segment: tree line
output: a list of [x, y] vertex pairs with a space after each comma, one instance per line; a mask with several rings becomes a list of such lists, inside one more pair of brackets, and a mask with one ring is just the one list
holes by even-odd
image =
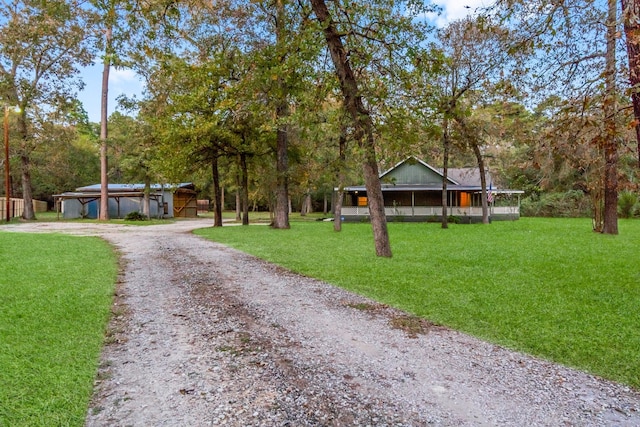
[[[24, 219], [35, 219], [30, 200], [100, 180], [102, 187], [101, 219], [108, 219], [106, 188], [108, 181], [176, 182], [190, 179], [208, 189], [214, 204], [214, 225], [222, 225], [223, 188], [234, 188], [243, 223], [247, 224], [251, 204], [260, 204], [272, 211], [272, 228], [287, 229], [292, 200], [305, 212], [314, 196], [332, 194], [332, 189], [359, 182], [366, 185], [376, 251], [378, 256], [391, 256], [379, 172], [412, 154], [442, 167], [446, 178], [448, 167], [476, 165], [481, 171], [491, 170], [501, 186], [525, 189], [530, 207], [547, 194], [571, 194], [586, 202], [595, 231], [617, 235], [619, 192], [636, 192], [640, 160], [639, 29], [640, 0], [503, 0], [444, 26], [436, 27], [437, 7], [423, 1], [279, 0], [152, 0], [144, 3], [129, 0], [51, 1], [2, 0], [0, 44], [0, 98], [5, 106], [20, 106], [20, 112], [8, 114], [11, 133], [12, 191], [25, 199]], [[99, 61], [103, 66], [102, 123], [92, 125], [77, 98], [83, 66]], [[143, 95], [119, 100], [124, 112], [107, 117], [108, 77], [112, 66], [133, 69], [145, 82]], [[482, 203], [487, 222], [487, 199], [483, 190]], [[340, 231], [339, 214], [333, 226]]]

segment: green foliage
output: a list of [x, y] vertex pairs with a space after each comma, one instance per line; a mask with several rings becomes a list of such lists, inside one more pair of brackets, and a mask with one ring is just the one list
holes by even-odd
[[198, 234], [245, 251], [303, 274], [321, 279], [444, 325], [467, 332], [496, 343], [530, 353], [640, 387], [640, 336], [637, 330], [640, 318], [637, 306], [640, 290], [637, 269], [629, 267], [629, 262], [640, 257], [637, 236], [640, 232], [640, 221], [621, 222], [621, 235], [613, 237], [591, 232], [590, 219], [524, 219], [512, 222], [495, 222], [490, 225], [452, 225], [444, 231], [438, 224], [390, 223], [389, 228], [394, 258], [377, 258], [373, 252], [370, 225], [356, 223], [344, 224], [342, 233], [333, 233], [331, 224], [321, 222], [293, 223], [288, 233], [276, 232], [265, 227], [228, 227], [198, 230]]
[[148, 220], [147, 216], [137, 211], [132, 211], [127, 214], [124, 219], [127, 221], [144, 221]]
[[569, 217], [573, 218], [578, 217], [589, 217], [591, 210], [591, 203], [589, 197], [579, 190], [572, 190], [560, 193], [549, 193], [535, 194], [523, 199], [521, 203], [521, 216], [547, 217]]
[[638, 197], [635, 193], [628, 191], [624, 191], [619, 194], [618, 206], [618, 210], [619, 214], [622, 218], [629, 218], [633, 217], [637, 213], [640, 208], [638, 204]]
[[82, 426], [91, 394], [110, 309], [117, 272], [116, 257], [111, 248], [101, 239], [90, 237], [76, 237], [48, 234], [5, 233], [0, 233], [0, 263], [3, 267], [0, 283], [0, 400], [0, 426]]
[[456, 216], [449, 215], [447, 221], [449, 222], [447, 223], [455, 224], [459, 224], [461, 220], [460, 217]]
[[71, 129], [64, 130], [57, 126], [51, 126], [48, 132], [47, 140], [32, 156], [33, 171], [32, 176], [32, 181], [34, 198], [41, 200], [48, 200], [52, 202], [51, 196], [86, 185], [99, 182], [100, 178], [99, 159], [96, 141], [91, 135], [79, 134]]

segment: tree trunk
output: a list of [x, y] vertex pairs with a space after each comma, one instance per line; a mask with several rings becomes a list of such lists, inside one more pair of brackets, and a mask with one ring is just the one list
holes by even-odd
[[603, 205], [604, 193], [601, 183], [595, 186], [589, 193], [593, 209], [592, 223], [593, 231], [596, 232], [601, 233], [603, 229]]
[[441, 228], [446, 229], [448, 228], [448, 191], [447, 186], [448, 182], [448, 172], [449, 150], [450, 145], [449, 136], [449, 121], [446, 116], [443, 121], [443, 131], [442, 135], [443, 141], [443, 158], [442, 199], [442, 211]]
[[476, 158], [480, 175], [481, 185], [481, 195], [482, 217], [482, 224], [488, 224], [489, 222], [487, 196], [487, 189], [485, 167], [483, 157], [480, 149], [480, 145], [476, 135], [471, 132], [464, 117], [458, 114], [455, 117], [456, 122], [460, 125], [463, 134], [468, 143], [470, 144]]
[[472, 148], [476, 157], [478, 165], [480, 175], [481, 185], [481, 194], [482, 216], [482, 224], [488, 224], [489, 222], [488, 210], [487, 195], [487, 188], [485, 168], [484, 160], [478, 143], [475, 140], [472, 144]]
[[334, 231], [339, 232], [341, 231], [342, 220], [341, 211], [343, 206], [345, 173], [346, 163], [346, 158], [347, 130], [345, 126], [342, 126], [339, 141], [339, 156], [336, 175], [337, 179], [337, 186], [338, 190], [335, 196], [335, 201], [333, 205], [334, 211]]
[[606, 65], [605, 72], [605, 86], [604, 117], [605, 129], [604, 154], [605, 158], [604, 187], [604, 210], [603, 227], [602, 234], [618, 234], [617, 206], [618, 202], [618, 155], [616, 122], [617, 108], [615, 99], [616, 95], [616, 59], [615, 52], [617, 15], [616, 0], [608, 0], [607, 39]]
[[21, 177], [24, 207], [22, 218], [26, 220], [35, 220], [36, 218], [33, 206], [33, 198], [31, 178], [31, 164], [28, 152], [29, 148], [27, 142], [28, 134], [25, 109], [23, 108], [18, 120], [19, 131], [21, 138], [21, 152], [20, 156], [21, 162]]
[[323, 25], [325, 37], [340, 84], [346, 110], [352, 118], [357, 140], [364, 153], [363, 169], [376, 251], [377, 256], [392, 257], [389, 239], [381, 185], [376, 157], [373, 130], [373, 123], [369, 112], [364, 107], [355, 76], [349, 62], [348, 56], [343, 44], [340, 34], [335, 26], [327, 8], [325, 0], [311, 0], [313, 10], [319, 22]]
[[[290, 229], [289, 221], [288, 166], [288, 126], [285, 121], [289, 115], [289, 108], [287, 99], [288, 89], [283, 77], [278, 77], [278, 88], [276, 112], [276, 119], [278, 123], [276, 146], [276, 199], [274, 217], [272, 227], [276, 229]], [[276, 45], [282, 50], [284, 45], [287, 43], [285, 30], [286, 22], [284, 4], [284, 0], [276, 0]]]
[[[242, 217], [241, 212], [242, 214], [242, 202], [241, 195], [242, 183], [240, 169], [240, 160], [238, 162], [238, 170], [236, 174], [236, 187], [237, 185], [236, 194], [236, 221], [241, 221]], [[237, 159], [239, 160], [239, 155]]]
[[218, 157], [216, 152], [213, 157], [211, 162], [212, 172], [213, 185], [214, 201], [214, 227], [222, 227], [223, 223], [222, 218], [222, 207], [223, 203], [218, 164]]
[[311, 195], [310, 191], [304, 195], [301, 208], [301, 216], [306, 216], [307, 214], [312, 212], [312, 206]]
[[637, 144], [638, 166], [640, 169], [640, 0], [621, 0], [621, 4], [625, 35], [629, 69], [629, 80], [631, 88], [631, 97], [634, 114], [634, 124]]
[[246, 154], [241, 152], [240, 157], [241, 181], [242, 217], [242, 225], [249, 225], [249, 215], [248, 182], [248, 172], [246, 158]]
[[306, 216], [306, 212], [307, 202], [306, 203], [307, 194], [306, 194], [304, 195], [303, 196], [300, 205], [300, 216]]
[[9, 148], [10, 150], [9, 127], [9, 108], [5, 104], [4, 109], [3, 125], [4, 124], [3, 134], [4, 152], [4, 159], [5, 197], [5, 207], [4, 205], [6, 221], [10, 222], [11, 218], [10, 207], [12, 194], [11, 189], [10, 159], [10, 155]]
[[[277, 132], [276, 167], [276, 199], [274, 217], [272, 227], [276, 229], [290, 229], [289, 217], [288, 173], [287, 134], [286, 125], [280, 125]], [[281, 117], [283, 113], [279, 112], [277, 117]], [[279, 106], [278, 111], [282, 110]]]
[[105, 38], [106, 46], [102, 80], [101, 115], [100, 148], [100, 159], [101, 191], [99, 217], [100, 221], [105, 221], [109, 219], [108, 204], [108, 160], [107, 156], [108, 140], [108, 129], [107, 125], [108, 115], [108, 88], [110, 68], [110, 61], [112, 30], [110, 26], [105, 29]]
[[341, 211], [343, 204], [344, 193], [343, 189], [343, 185], [344, 184], [340, 183], [337, 191], [335, 194], [335, 200], [333, 205], [334, 211], [333, 215], [334, 217], [334, 231], [339, 232], [341, 231], [342, 222]]
[[22, 188], [23, 194], [24, 208], [22, 218], [26, 220], [36, 220], [33, 204], [33, 198], [31, 180], [30, 167], [31, 165], [29, 156], [25, 155], [21, 155]]
[[150, 219], [151, 215], [150, 214], [150, 196], [151, 186], [150, 179], [148, 175], [145, 175], [145, 177], [144, 182], [145, 180], [143, 203], [143, 214], [148, 218], [146, 219]]

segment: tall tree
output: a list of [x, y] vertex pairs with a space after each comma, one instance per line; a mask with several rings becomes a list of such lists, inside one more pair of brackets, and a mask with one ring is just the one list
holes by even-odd
[[311, 0], [311, 6], [322, 31], [344, 101], [344, 109], [350, 117], [354, 140], [359, 147], [370, 215], [374, 236], [376, 255], [390, 257], [391, 253], [377, 159], [375, 107], [384, 107], [386, 101], [392, 99], [394, 83], [399, 82], [400, 70], [406, 63], [410, 49], [423, 42], [428, 29], [414, 18], [424, 11], [420, 3], [377, 0], [371, 3], [331, 2], [331, 12], [325, 0]]
[[[289, 188], [288, 136], [289, 138], [287, 119], [289, 115], [288, 88], [284, 76], [277, 75], [277, 98], [275, 110], [277, 123], [276, 138], [276, 169], [277, 177], [275, 210], [272, 227], [278, 229], [286, 229], [290, 227], [289, 220]], [[275, 45], [279, 63], [285, 62], [288, 49], [289, 28], [286, 19], [285, 0], [275, 0], [275, 34], [276, 38]]]
[[101, 177], [100, 175], [101, 189], [100, 208], [99, 219], [104, 221], [109, 219], [108, 204], [109, 195], [108, 192], [108, 160], [107, 156], [108, 144], [108, 98], [109, 78], [111, 62], [110, 52], [112, 44], [112, 26], [108, 25], [105, 29], [105, 39], [106, 51], [104, 60], [101, 90], [100, 140], [100, 153]]
[[594, 230], [609, 234], [617, 234], [617, 177], [620, 131], [616, 126], [620, 111], [615, 107], [617, 74], [615, 40], [617, 36], [616, 4], [610, 1], [576, 0], [557, 2], [550, 0], [497, 1], [498, 6], [503, 8], [502, 18], [513, 28], [513, 35], [523, 42], [521, 46], [532, 52], [527, 70], [536, 70], [528, 73], [530, 97], [544, 99], [556, 94], [565, 100], [566, 111], [576, 112], [575, 119], [580, 121], [586, 110], [591, 110], [593, 105], [598, 105], [601, 111], [600, 123], [602, 127], [601, 137], [591, 141], [600, 149], [604, 166], [601, 172], [601, 188], [592, 190], [594, 194], [603, 192], [604, 205], [601, 198], [594, 198]]
[[633, 128], [635, 129], [637, 146], [638, 166], [640, 168], [640, 0], [621, 0], [622, 14], [628, 62], [629, 74], [630, 91], [634, 115]]
[[[453, 143], [472, 151], [481, 174], [481, 191], [482, 223], [489, 223], [489, 214], [487, 198], [486, 167], [482, 148], [485, 144], [485, 130], [473, 116], [478, 107], [487, 101], [513, 62], [513, 55], [510, 49], [510, 33], [502, 26], [493, 24], [486, 18], [467, 18], [463, 20], [453, 22], [439, 31], [437, 43], [424, 51], [417, 50], [415, 71], [411, 88], [420, 110], [426, 110], [423, 114], [441, 123], [441, 137], [444, 155], [443, 173], [443, 210], [442, 227], [447, 228], [446, 206], [447, 202], [446, 175], [451, 147]], [[434, 54], [436, 50], [441, 52], [442, 58]]]
[[39, 123], [35, 128], [34, 137], [37, 141], [37, 148], [32, 154], [32, 181], [34, 198], [41, 200], [53, 201], [52, 195], [75, 189], [90, 182], [97, 182], [99, 178], [99, 159], [96, 151], [97, 145], [97, 138], [79, 101], [70, 101], [68, 107], [57, 115], [48, 115], [47, 119]]
[[98, 44], [103, 50], [102, 62], [103, 66], [102, 72], [101, 93], [100, 138], [100, 162], [101, 170], [100, 183], [101, 190], [99, 219], [105, 221], [109, 219], [108, 204], [108, 185], [109, 179], [108, 168], [109, 150], [108, 133], [108, 106], [109, 78], [112, 66], [123, 66], [122, 55], [124, 51], [124, 45], [129, 36], [127, 28], [126, 16], [121, 12], [128, 7], [122, 0], [91, 0], [96, 12], [100, 19], [98, 32], [101, 37]]
[[616, 128], [617, 105], [616, 100], [617, 95], [616, 90], [616, 43], [618, 22], [617, 17], [616, 0], [608, 0], [606, 30], [605, 79], [605, 90], [603, 106], [605, 128], [606, 132], [603, 144], [605, 161], [604, 180], [604, 212], [602, 234], [618, 234], [618, 223], [617, 219], [618, 199], [618, 132]]
[[342, 41], [342, 37], [335, 25], [324, 0], [311, 0], [314, 12], [323, 28], [330, 54], [338, 76], [345, 103], [345, 107], [351, 116], [356, 132], [355, 138], [364, 152], [363, 168], [367, 192], [370, 216], [374, 235], [376, 255], [390, 258], [392, 255], [388, 232], [382, 192], [375, 150], [373, 122], [369, 112], [364, 106], [356, 78], [349, 62], [347, 52]]
[[93, 57], [93, 50], [87, 30], [94, 26], [94, 16], [75, 0], [56, 0], [44, 2], [27, 0], [3, 2], [0, 14], [0, 99], [9, 105], [19, 105], [22, 111], [18, 118], [18, 126], [20, 137], [19, 152], [22, 182], [22, 195], [25, 206], [23, 218], [29, 220], [35, 219], [32, 190], [31, 173], [31, 155], [37, 144], [37, 140], [32, 133], [30, 123], [35, 106], [40, 107], [42, 116], [58, 109], [70, 99], [75, 98], [75, 90], [83, 85], [78, 77], [79, 68], [90, 64]]

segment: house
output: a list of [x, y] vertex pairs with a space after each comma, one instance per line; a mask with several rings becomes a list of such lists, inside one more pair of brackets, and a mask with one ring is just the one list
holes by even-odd
[[[151, 185], [149, 197], [150, 203], [150, 216], [157, 218], [184, 217], [197, 217], [197, 196], [194, 185], [190, 183], [177, 184], [179, 185], [157, 184]], [[62, 212], [63, 218], [67, 219], [82, 218], [99, 218], [101, 184], [96, 184], [78, 188], [73, 192], [68, 192], [53, 196], [59, 213]], [[144, 196], [144, 184], [108, 184], [108, 191], [109, 197], [108, 206], [110, 218], [123, 218], [130, 212], [142, 212]]]
[[[440, 221], [442, 216], [443, 172], [414, 157], [409, 157], [380, 176], [387, 220], [392, 221]], [[480, 174], [478, 168], [464, 168], [462, 169], [448, 169], [447, 178], [447, 215], [466, 223], [482, 221], [481, 187]], [[490, 220], [519, 220], [520, 195], [524, 191], [496, 188], [488, 172], [486, 178]], [[361, 221], [369, 219], [368, 200], [365, 186], [350, 186], [344, 188], [343, 202], [341, 216], [344, 221]]]

